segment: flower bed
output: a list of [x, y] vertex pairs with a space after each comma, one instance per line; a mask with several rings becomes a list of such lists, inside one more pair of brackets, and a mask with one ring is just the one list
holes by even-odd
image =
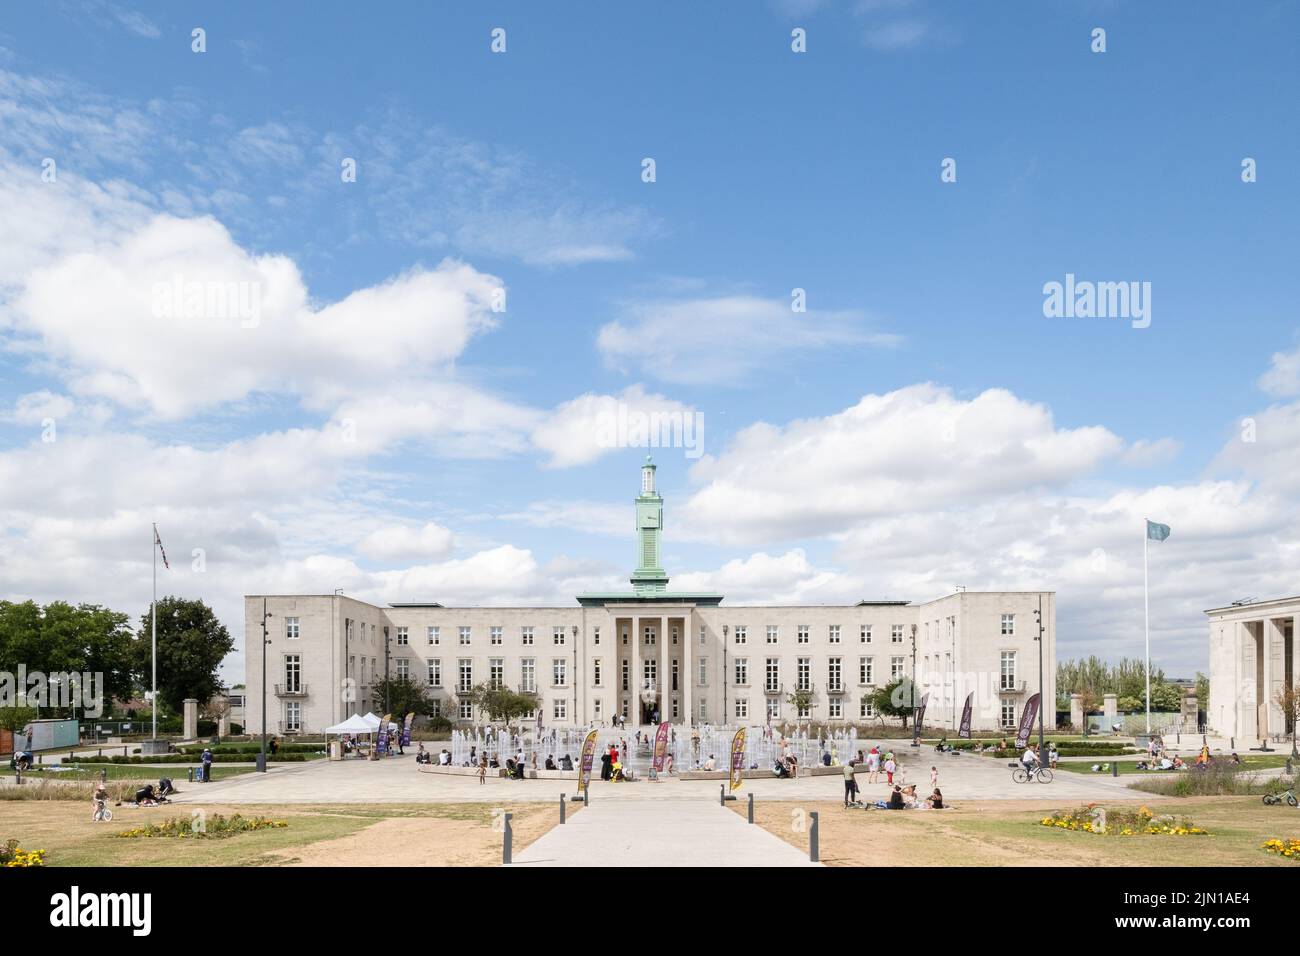
[[145, 838], [164, 837], [201, 839], [230, 837], [238, 833], [251, 832], [267, 829], [287, 828], [287, 822], [273, 820], [264, 817], [244, 818], [239, 813], [229, 818], [216, 814], [208, 818], [169, 818], [160, 824], [148, 824], [117, 833], [116, 836], [123, 838]]
[[1300, 839], [1294, 839], [1283, 840], [1275, 838], [1267, 841], [1260, 847], [1266, 851], [1290, 859], [1300, 859]]
[[1092, 803], [1069, 811], [1056, 811], [1039, 822], [1043, 826], [1102, 835], [1132, 836], [1137, 835], [1209, 835], [1209, 831], [1195, 825], [1188, 818], [1169, 815], [1157, 816], [1145, 806], [1134, 810], [1126, 808], [1107, 808]]
[[0, 867], [10, 868], [25, 867], [42, 867], [46, 866], [44, 849], [26, 851], [20, 848], [16, 839], [12, 839], [0, 846]]

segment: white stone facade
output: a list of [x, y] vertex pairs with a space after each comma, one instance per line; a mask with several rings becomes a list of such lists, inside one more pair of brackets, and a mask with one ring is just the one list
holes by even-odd
[[[771, 706], [773, 725], [796, 721], [788, 695], [801, 682], [813, 691], [807, 719], [830, 723], [873, 723], [875, 716], [862, 702], [874, 689], [911, 673], [914, 632], [918, 692], [930, 694], [925, 722], [955, 734], [966, 695], [973, 692], [973, 728], [983, 730], [1015, 727], [1026, 700], [1040, 688], [1036, 612], [1041, 602], [1045, 631], [1042, 674], [1047, 724], [1053, 726], [1055, 709], [1055, 594], [1049, 592], [961, 592], [921, 604], [894, 602], [802, 607], [701, 605], [679, 598], [607, 600], [599, 606], [514, 608], [500, 607], [377, 606], [339, 595], [246, 596], [247, 731], [261, 732], [261, 640], [263, 603], [267, 608], [268, 732], [316, 732], [355, 713], [383, 708], [372, 687], [385, 671], [424, 680], [443, 715], [468, 723], [481, 718], [462, 709], [458, 689], [493, 679], [540, 694], [542, 726], [608, 724], [616, 713], [631, 723], [649, 723], [656, 708], [671, 723], [764, 724]], [[640, 691], [653, 692], [653, 702], [638, 712]]]
[[1291, 732], [1276, 695], [1285, 687], [1300, 684], [1300, 678], [1295, 651], [1295, 639], [1300, 618], [1300, 596], [1233, 605], [1208, 610], [1210, 633], [1210, 689], [1206, 719], [1212, 732], [1253, 745], [1257, 741]]

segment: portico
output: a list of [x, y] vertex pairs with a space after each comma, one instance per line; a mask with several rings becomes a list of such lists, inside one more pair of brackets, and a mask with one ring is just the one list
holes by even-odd
[[1300, 617], [1300, 596], [1288, 598], [1236, 604], [1205, 611], [1210, 618], [1210, 690], [1207, 719], [1212, 729], [1223, 735], [1253, 741], [1289, 734], [1293, 731], [1279, 701], [1282, 690], [1300, 683], [1295, 643]]

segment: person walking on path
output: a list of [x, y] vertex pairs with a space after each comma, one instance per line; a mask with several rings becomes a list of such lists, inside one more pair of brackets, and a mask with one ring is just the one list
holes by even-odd
[[933, 790], [937, 789], [938, 771], [936, 766], [932, 766], [930, 773], [931, 788]]
[[887, 785], [893, 785], [894, 779], [894, 774], [897, 768], [892, 753], [887, 755], [883, 766], [887, 779]]
[[480, 785], [484, 785], [485, 783], [486, 773], [488, 765], [488, 759], [486, 753], [481, 755], [478, 765], [478, 777]]
[[873, 746], [867, 757], [868, 779], [868, 784], [873, 784], [878, 783], [878, 779], [881, 760], [879, 751], [877, 747]]

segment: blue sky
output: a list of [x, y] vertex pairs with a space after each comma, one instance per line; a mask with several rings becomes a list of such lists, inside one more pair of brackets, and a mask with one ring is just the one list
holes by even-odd
[[[179, 572], [174, 589], [210, 599], [237, 633], [241, 593], [285, 588], [395, 600], [564, 603], [575, 590], [618, 583], [632, 564], [631, 502], [643, 449], [592, 449], [587, 410], [613, 403], [702, 413], [705, 458], [658, 452], [671, 573], [746, 603], [936, 597], [955, 586], [1057, 589], [1062, 653], [1138, 653], [1142, 515], [1172, 523], [1153, 592], [1158, 661], [1181, 673], [1205, 666], [1203, 607], [1296, 591], [1297, 318], [1295, 304], [1297, 4], [1193, 5], [1175, 15], [1136, 2], [948, 4], [928, 0], [817, 0], [618, 9], [591, 4], [404, 4], [373, 11], [342, 4], [65, 3], [9, 7], [0, 29], [0, 158], [7, 170], [0, 225], [0, 473], [12, 481], [0, 549], [7, 597], [72, 597], [137, 610], [149, 599], [131, 528], [158, 519], [179, 554], [203, 548], [206, 569]], [[191, 340], [124, 306], [89, 314], [127, 289], [143, 295], [179, 248], [190, 270], [290, 263], [299, 277], [262, 279], [303, 299], [250, 328]], [[1042, 286], [1065, 277], [1152, 283], [1152, 321], [1044, 318]], [[389, 303], [357, 302], [355, 316], [299, 353], [291, 326], [394, 281]], [[340, 451], [327, 436], [343, 418], [358, 424], [361, 446]], [[493, 315], [477, 297], [496, 285], [508, 289], [507, 311]], [[807, 290], [808, 313], [789, 312], [793, 288]], [[57, 183], [38, 180], [43, 158], [57, 160]], [[1241, 182], [1242, 158], [1258, 161], [1258, 182]], [[939, 182], [943, 158], [957, 160], [957, 182]], [[807, 30], [807, 53], [790, 51], [793, 28]], [[926, 430], [953, 418], [964, 423], [940, 439]], [[206, 30], [207, 52], [191, 52], [192, 28]], [[340, 182], [345, 157], [357, 160], [357, 182]], [[461, 304], [419, 311], [435, 292]], [[1260, 423], [1256, 441], [1240, 440], [1244, 417]], [[1093, 28], [1106, 29], [1106, 52], [1090, 51]], [[656, 182], [641, 181], [642, 158], [656, 160]], [[489, 50], [496, 27], [506, 29], [506, 53]], [[58, 421], [58, 441], [40, 440], [45, 420]]]

